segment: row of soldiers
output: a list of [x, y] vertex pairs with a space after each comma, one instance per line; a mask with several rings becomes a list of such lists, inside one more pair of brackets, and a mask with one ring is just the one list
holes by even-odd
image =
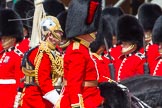
[[[162, 11], [158, 5], [149, 3], [143, 4], [139, 7], [137, 18], [132, 15], [125, 14], [121, 8], [107, 7], [102, 10], [102, 0], [72, 0], [69, 5], [67, 10], [65, 9], [63, 4], [55, 0], [35, 1], [35, 3], [29, 0], [19, 0], [14, 4], [12, 9], [6, 7], [0, 10], [0, 33], [1, 41], [0, 64], [0, 98], [0, 107], [3, 108], [17, 107], [24, 108], [90, 108], [96, 108], [102, 106], [103, 99], [100, 95], [98, 84], [112, 79], [118, 82], [134, 76], [146, 74], [161, 76], [161, 61], [162, 45], [161, 43]], [[57, 81], [61, 76], [61, 94], [57, 90]], [[38, 21], [41, 15], [40, 22]], [[39, 17], [38, 13], [41, 14]]]

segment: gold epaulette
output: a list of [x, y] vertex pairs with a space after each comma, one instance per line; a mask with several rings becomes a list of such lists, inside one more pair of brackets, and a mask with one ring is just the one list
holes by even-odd
[[73, 50], [78, 49], [79, 49], [80, 43], [76, 41], [73, 43]]
[[100, 54], [99, 56], [97, 53], [92, 53], [92, 55], [93, 55], [100, 60], [103, 60]]
[[90, 44], [91, 43], [81, 38], [77, 37], [76, 38], [80, 40], [80, 44], [81, 44], [88, 48]]

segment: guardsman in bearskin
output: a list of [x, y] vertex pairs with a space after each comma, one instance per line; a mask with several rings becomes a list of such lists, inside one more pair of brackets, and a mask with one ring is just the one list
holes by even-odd
[[72, 0], [69, 6], [68, 11], [65, 30], [67, 38], [71, 40], [69, 45], [66, 50], [66, 52], [64, 58], [64, 65], [63, 88], [61, 94], [60, 103], [58, 103], [56, 107], [65, 108], [94, 108], [99, 107], [103, 99], [100, 95], [100, 92], [97, 86], [98, 86], [98, 82], [99, 74], [91, 53], [89, 49], [90, 44], [95, 38], [94, 34], [97, 30], [101, 11], [101, 1], [99, 0]]
[[[140, 52], [143, 50], [143, 40], [144, 32], [142, 27], [138, 20], [133, 16], [131, 15], [124, 15], [120, 17], [117, 23], [117, 38], [123, 43], [120, 45], [120, 49], [116, 47], [117, 48], [111, 51], [113, 52], [110, 52], [114, 59], [114, 66], [116, 71], [115, 72], [116, 81], [120, 81], [125, 79], [127, 78], [134, 77], [132, 76], [143, 74], [143, 65], [145, 61], [143, 53]], [[116, 53], [119, 52], [121, 53]]]
[[124, 14], [124, 10], [123, 12], [122, 8], [118, 7], [106, 7], [102, 12], [106, 19], [108, 20], [111, 27], [112, 37], [112, 47], [116, 47], [118, 43], [117, 41], [116, 30], [117, 21], [120, 16]]
[[109, 55], [108, 54], [107, 52], [105, 55], [106, 50], [110, 50], [109, 49], [112, 45], [112, 32], [111, 25], [109, 21], [107, 16], [102, 12], [101, 16], [98, 30], [97, 30], [95, 42], [94, 40], [90, 45], [90, 49], [92, 53], [94, 61], [96, 61], [96, 65], [98, 69], [99, 75], [100, 76], [98, 80], [99, 83], [103, 82], [107, 82], [110, 77], [110, 69], [108, 68], [111, 61], [110, 59], [111, 59]]
[[27, 23], [28, 22], [26, 21], [31, 19], [26, 19], [27, 13], [32, 10], [34, 9], [34, 5], [33, 2], [32, 2], [28, 0], [21, 0], [17, 1], [13, 6], [13, 9], [20, 15], [21, 19], [18, 20], [24, 19], [22, 20], [23, 22], [23, 28], [24, 38], [21, 42], [17, 44], [16, 48], [20, 50], [23, 54], [27, 51], [29, 50], [30, 35], [29, 33], [30, 31], [29, 32], [29, 27]]
[[[119, 55], [122, 53], [120, 51], [116, 52], [114, 53], [116, 54], [113, 54], [114, 51], [112, 51], [115, 47], [115, 51], [118, 47], [118, 50], [120, 50], [121, 46], [120, 44], [121, 44], [120, 40], [118, 39], [117, 38], [117, 29], [116, 25], [117, 27], [117, 22], [120, 16], [124, 14], [123, 10], [121, 8], [117, 7], [107, 7], [102, 11], [104, 12], [102, 12], [109, 23], [111, 27], [112, 37], [112, 46], [109, 46], [109, 50], [104, 53], [108, 55], [109, 55], [109, 56], [112, 62], [114, 59], [118, 59], [118, 57], [114, 58], [115, 56], [112, 57], [111, 55], [112, 54], [112, 55]], [[113, 75], [112, 71], [110, 71], [112, 75], [111, 76]], [[110, 55], [109, 51], [110, 52], [112, 53]]]
[[[36, 6], [35, 10], [33, 26], [38, 28], [40, 27], [37, 32], [40, 31], [41, 35], [37, 38], [41, 39], [36, 47], [34, 47], [27, 52], [23, 58], [22, 69], [25, 75], [25, 86], [21, 103], [21, 107], [24, 108], [52, 108], [57, 102], [59, 97], [58, 93], [54, 87], [54, 85], [58, 78], [62, 76], [63, 74], [63, 60], [58, 51], [56, 51], [56, 45], [60, 45], [59, 44], [61, 40], [61, 37], [63, 34], [60, 24], [57, 18], [53, 16], [47, 15], [44, 12], [42, 1], [35, 1]], [[43, 17], [40, 21], [40, 23], [36, 18], [39, 16], [43, 16]], [[36, 24], [34, 23], [38, 24], [38, 27], [34, 25]], [[30, 40], [32, 41], [30, 42], [34, 41], [36, 40]], [[31, 36], [35, 36], [37, 35], [33, 35]]]
[[156, 21], [152, 31], [152, 37], [153, 45], [150, 45], [148, 52], [148, 60], [151, 61], [153, 61], [149, 64], [150, 68], [150, 74], [154, 76], [162, 76], [162, 57], [161, 59], [162, 51], [162, 16], [160, 16]]
[[145, 74], [149, 74], [150, 72], [150, 68], [151, 68], [150, 66], [152, 63], [154, 59], [152, 61], [153, 56], [151, 57], [147, 57], [151, 55], [147, 53], [149, 52], [147, 51], [151, 52], [148, 50], [152, 50], [154, 49], [153, 47], [154, 45], [150, 48], [150, 44], [151, 45], [153, 44], [152, 41], [152, 30], [155, 22], [157, 18], [161, 15], [162, 15], [162, 11], [160, 6], [156, 4], [145, 3], [141, 5], [138, 10], [138, 19], [142, 25], [144, 29], [145, 36], [144, 41], [144, 52], [146, 60], [145, 67], [147, 67], [148, 72], [147, 73], [144, 69]]
[[141, 23], [144, 29], [145, 37], [145, 41], [146, 51], [148, 51], [149, 44], [150, 46], [152, 43], [152, 30], [155, 22], [157, 18], [161, 15], [162, 15], [162, 11], [160, 6], [156, 4], [147, 3], [143, 3], [142, 6], [141, 4], [138, 10], [138, 13], [137, 14], [139, 22]]
[[29, 33], [30, 32], [29, 28], [30, 30], [30, 27], [28, 23], [28, 20], [30, 20], [30, 19], [26, 19], [28, 13], [34, 9], [35, 8], [33, 2], [29, 0], [20, 0], [18, 1], [13, 5], [13, 9], [19, 14], [21, 18], [20, 21], [22, 18], [23, 24], [23, 30], [24, 36], [24, 40], [20, 43], [19, 44], [17, 47], [24, 53], [29, 49], [29, 45], [30, 37], [31, 37]]
[[[106, 41], [104, 41], [104, 45], [107, 47], [105, 51], [104, 52], [104, 57], [108, 58], [106, 59], [103, 59], [107, 61], [107, 67], [109, 67], [109, 72], [110, 78], [114, 80], [114, 75], [115, 69], [113, 63], [114, 58], [110, 55], [110, 50], [111, 52], [112, 48], [117, 47], [119, 46], [117, 45], [121, 43], [117, 42], [116, 29], [117, 21], [120, 16], [124, 14], [123, 10], [121, 8], [115, 7], [106, 7], [102, 12], [102, 18], [103, 16], [102, 20], [104, 20], [99, 24], [103, 24], [104, 25], [100, 27], [99, 30], [102, 27], [103, 27], [102, 31], [99, 31], [102, 33], [99, 35], [104, 35], [104, 37]], [[107, 60], [108, 59], [108, 62]]]
[[[94, 60], [96, 63], [97, 68], [99, 73], [99, 76], [98, 83], [105, 82], [106, 82], [110, 79], [108, 78], [112, 78], [110, 76], [110, 69], [108, 67], [109, 63], [111, 62], [109, 58], [109, 57], [103, 55], [105, 50], [105, 46], [104, 44], [100, 45], [96, 45], [100, 43], [98, 42], [97, 41], [97, 40], [91, 44], [90, 47], [90, 48], [92, 52], [92, 56]], [[96, 47], [97, 48], [95, 51], [93, 47]]]
[[23, 38], [23, 26], [21, 21], [19, 20], [14, 21], [14, 19], [20, 19], [20, 18], [16, 12], [10, 9], [3, 9], [1, 10], [0, 11], [0, 36], [2, 44], [3, 50], [0, 55], [0, 98], [0, 107], [3, 108], [13, 108], [14, 106], [14, 102], [17, 91], [17, 89], [20, 85], [20, 79], [24, 77], [24, 75], [21, 70], [21, 64], [22, 56], [23, 56], [15, 47], [16, 43], [20, 42]]

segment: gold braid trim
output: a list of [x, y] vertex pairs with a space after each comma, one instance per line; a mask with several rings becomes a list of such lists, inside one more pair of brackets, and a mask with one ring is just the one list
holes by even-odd
[[49, 57], [52, 62], [52, 81], [53, 85], [56, 83], [59, 77], [63, 76], [63, 58], [58, 54], [59, 53], [55, 51], [54, 54], [55, 52], [55, 56], [52, 55], [52, 53], [48, 53]]
[[38, 85], [39, 85], [38, 76], [38, 69], [40, 65], [42, 57], [43, 57], [43, 51], [39, 51], [41, 50], [39, 49], [36, 57], [34, 61], [35, 67], [35, 80]]
[[38, 76], [38, 70], [43, 56], [43, 52], [44, 52], [49, 55], [50, 60], [52, 64], [51, 65], [52, 71], [51, 69], [52, 76], [52, 80], [53, 86], [54, 84], [58, 79], [59, 77], [63, 76], [63, 59], [59, 54], [58, 52], [54, 50], [56, 48], [52, 45], [50, 45], [52, 44], [46, 41], [47, 42], [43, 42], [45, 41], [41, 42], [40, 46], [38, 50], [38, 52], [36, 56], [34, 61], [35, 67], [35, 80], [38, 85], [39, 85]]

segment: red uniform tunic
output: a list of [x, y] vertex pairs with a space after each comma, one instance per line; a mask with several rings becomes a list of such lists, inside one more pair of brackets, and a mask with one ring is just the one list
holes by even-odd
[[96, 62], [99, 74], [99, 78], [98, 82], [100, 83], [101, 82], [107, 82], [108, 80], [109, 77], [110, 79], [110, 72], [108, 66], [110, 62], [110, 61], [107, 57], [99, 55], [98, 55], [95, 53], [93, 53], [93, 58]]
[[17, 88], [18, 88], [20, 83], [20, 79], [24, 77], [24, 76], [21, 70], [21, 64], [22, 56], [21, 56], [14, 52], [14, 47], [12, 48], [9, 49], [11, 50], [7, 50], [0, 54], [0, 108], [13, 108], [15, 97], [17, 93]]
[[122, 49], [121, 45], [117, 45], [119, 46], [114, 47], [109, 50], [110, 52], [110, 54], [113, 60], [114, 63], [115, 61], [115, 59], [116, 61], [121, 54], [122, 54], [121, 49]]
[[154, 76], [162, 76], [162, 59], [159, 53], [158, 49], [158, 45], [156, 44], [152, 44], [154, 45], [150, 45], [147, 52], [148, 57], [148, 61], [150, 69], [150, 74]]
[[[45, 53], [43, 53], [43, 55], [38, 71], [38, 78], [39, 86], [28, 86], [25, 88], [24, 95], [22, 99], [22, 108], [52, 108], [53, 106], [54, 105], [42, 97], [46, 94], [46, 93], [52, 90], [54, 90], [54, 87], [52, 85], [52, 80], [50, 76], [51, 74], [51, 62], [49, 56]], [[28, 58], [30, 62], [34, 65], [34, 61], [37, 53], [38, 51], [38, 47], [36, 48], [30, 53]]]
[[18, 43], [16, 48], [20, 50], [23, 54], [27, 51], [29, 50], [29, 45], [30, 39], [28, 38], [23, 39], [20, 43]]
[[[84, 86], [83, 83], [86, 81], [95, 81], [99, 79], [99, 73], [98, 73], [96, 65], [92, 58], [92, 56], [90, 53], [89, 49], [85, 46], [81, 44], [78, 42], [71, 42], [69, 46], [67, 47], [66, 52], [64, 58], [64, 79], [68, 80], [67, 81], [67, 84], [64, 86], [62, 94], [63, 96], [61, 99], [60, 107], [63, 108], [71, 108], [71, 105], [82, 103], [78, 101], [83, 99], [84, 107], [87, 108], [95, 108], [101, 104], [102, 98], [100, 95], [100, 92], [98, 87], [97, 86], [89, 87]], [[82, 94], [82, 98], [78, 96], [81, 96]]]
[[[143, 53], [139, 52], [134, 53], [126, 55], [127, 56], [120, 54], [122, 55], [118, 55], [121, 53], [122, 47], [116, 47], [112, 50], [111, 55], [112, 56], [114, 56], [112, 57], [116, 59], [114, 59], [115, 73], [116, 81], [120, 81], [134, 76], [137, 75], [143, 74], [144, 72], [143, 66], [145, 61]], [[141, 50], [142, 52], [144, 51], [142, 50]]]

